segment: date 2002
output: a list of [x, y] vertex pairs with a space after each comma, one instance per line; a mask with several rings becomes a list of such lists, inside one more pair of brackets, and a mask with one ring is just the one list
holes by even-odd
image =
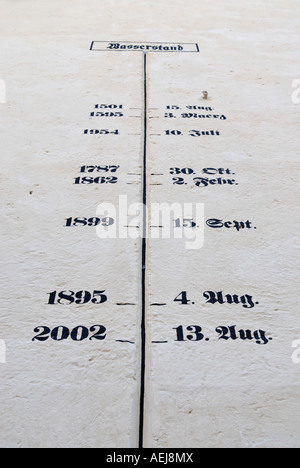
[[45, 342], [50, 338], [55, 341], [61, 341], [65, 340], [70, 339], [74, 341], [82, 341], [86, 339], [93, 340], [104, 340], [106, 337], [106, 328], [102, 325], [94, 325], [88, 328], [88, 327], [79, 325], [75, 327], [71, 330], [65, 326], [58, 326], [52, 329], [46, 326], [40, 326], [35, 328], [33, 332], [37, 334], [32, 338], [32, 341], [36, 341]]
[[[87, 339], [90, 340], [97, 340], [104, 341], [107, 335], [107, 330], [105, 326], [101, 325], [94, 325], [90, 327], [80, 325], [71, 329], [65, 326], [60, 325], [55, 327], [52, 329], [46, 326], [39, 326], [34, 329], [35, 336], [31, 340], [36, 341], [44, 342], [50, 339], [57, 341], [71, 340], [76, 342], [80, 342]], [[266, 332], [260, 329], [253, 331], [246, 329], [237, 330], [236, 325], [227, 327], [223, 326], [216, 327], [216, 331], [219, 336], [218, 340], [232, 340], [253, 341], [259, 345], [264, 345], [273, 339], [266, 336]], [[176, 337], [174, 341], [181, 342], [189, 342], [210, 341], [210, 338], [204, 336], [202, 327], [195, 325], [184, 327], [181, 325], [173, 329], [176, 333]]]

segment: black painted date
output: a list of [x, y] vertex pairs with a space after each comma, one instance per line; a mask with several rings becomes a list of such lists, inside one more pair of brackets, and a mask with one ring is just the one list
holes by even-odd
[[83, 173], [103, 172], [110, 172], [115, 173], [121, 167], [118, 165], [83, 165], [85, 166], [80, 166], [80, 172]]
[[87, 185], [92, 184], [113, 184], [117, 183], [118, 179], [117, 177], [105, 177], [101, 176], [103, 177], [78, 177], [74, 178], [75, 182], [73, 183], [76, 185], [83, 184]]
[[110, 217], [99, 218], [95, 217], [89, 218], [81, 217], [83, 218], [77, 217], [73, 218], [72, 217], [64, 219], [66, 220], [65, 227], [89, 226], [94, 227], [99, 225], [104, 226], [109, 226], [114, 224], [114, 219]]
[[82, 341], [86, 339], [91, 340], [104, 340], [106, 337], [106, 328], [102, 325], [94, 325], [88, 328], [88, 327], [80, 325], [75, 327], [71, 330], [68, 327], [60, 325], [52, 329], [46, 326], [38, 326], [33, 330], [36, 335], [32, 339], [32, 341], [37, 341], [44, 342], [50, 339], [57, 341], [63, 341], [69, 339], [76, 341]]
[[[237, 330], [236, 324], [231, 326], [218, 326], [215, 330], [219, 336], [218, 335], [218, 339], [226, 341], [231, 340], [253, 341], [259, 345], [264, 345], [268, 343], [272, 338], [266, 336], [266, 332], [260, 329], [253, 331], [247, 329], [243, 329]], [[176, 337], [175, 341], [181, 342], [190, 341], [210, 341], [210, 338], [204, 335], [202, 327], [198, 325], [192, 325], [185, 327], [181, 325], [175, 328], [173, 328], [176, 332]]]
[[65, 290], [63, 291], [54, 291], [47, 294], [49, 295], [48, 304], [51, 305], [57, 304], [64, 305], [76, 304], [78, 305], [82, 304], [86, 304], [90, 302], [97, 305], [107, 302], [107, 295], [105, 294], [105, 290], [95, 290], [91, 292], [83, 290], [76, 292], [69, 290]]

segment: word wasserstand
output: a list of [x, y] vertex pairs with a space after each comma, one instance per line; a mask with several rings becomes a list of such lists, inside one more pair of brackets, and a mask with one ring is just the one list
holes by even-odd
[[107, 49], [124, 50], [132, 50], [153, 51], [166, 51], [164, 52], [173, 51], [180, 51], [180, 52], [184, 50], [184, 47], [180, 45], [167, 45], [159, 44], [161, 45], [145, 44], [130, 44], [110, 43]]
[[197, 43], [180, 43], [152, 42], [142, 43], [144, 42], [128, 41], [124, 41], [120, 42], [116, 41], [92, 41], [90, 48], [91, 51], [101, 51], [124, 52], [132, 52], [155, 53], [186, 53], [184, 52], [193, 53], [199, 53], [200, 49]]

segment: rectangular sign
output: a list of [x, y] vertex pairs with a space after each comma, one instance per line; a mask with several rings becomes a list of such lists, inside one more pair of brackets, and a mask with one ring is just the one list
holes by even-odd
[[130, 42], [126, 41], [122, 42], [114, 41], [93, 41], [91, 45], [90, 50], [97, 51], [133, 51], [156, 52], [199, 52], [199, 48], [198, 44], [194, 43], [170, 43], [150, 42], [146, 43], [136, 42]]

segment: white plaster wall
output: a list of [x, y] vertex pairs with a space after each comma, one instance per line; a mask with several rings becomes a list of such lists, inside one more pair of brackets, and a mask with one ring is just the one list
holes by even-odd
[[[137, 447], [139, 424], [141, 285], [141, 239], [98, 239], [94, 227], [63, 228], [65, 217], [95, 217], [98, 204], [105, 201], [117, 203], [119, 195], [127, 195], [130, 202], [142, 201], [142, 176], [136, 176], [130, 186], [128, 173], [142, 173], [143, 121], [132, 114], [134, 108], [143, 109], [143, 54], [88, 51], [92, 40], [190, 42], [199, 44], [200, 54], [150, 54], [147, 60], [148, 108], [157, 108], [156, 118], [148, 120], [147, 186], [149, 202], [188, 202], [205, 204], [205, 218], [251, 220], [257, 229], [239, 231], [205, 228], [204, 248], [186, 251], [183, 239], [147, 240], [147, 254], [145, 447], [299, 447], [299, 366], [292, 361], [292, 342], [300, 337], [297, 286], [299, 277], [298, 234], [299, 105], [292, 102], [292, 82], [299, 77], [299, 4], [295, 1], [251, 2], [178, 0], [160, 2], [121, 0], [50, 2], [0, 0], [1, 80], [6, 81], [6, 103], [0, 104], [1, 170], [1, 287], [0, 339], [6, 342], [6, 363], [0, 363], [1, 447]], [[191, 167], [199, 172], [203, 167], [231, 167], [239, 185], [200, 187], [171, 184], [170, 167]], [[97, 323], [107, 326], [107, 338], [102, 341], [31, 341], [36, 326], [91, 326]], [[228, 117], [226, 121], [167, 120], [164, 116], [167, 105], [202, 105], [202, 90], [209, 91], [207, 104]], [[83, 129], [96, 126], [89, 116], [94, 104], [102, 102], [122, 103], [126, 111], [122, 121], [101, 119], [101, 128], [120, 128], [121, 134], [101, 138], [83, 135]], [[120, 164], [117, 185], [79, 186], [71, 184], [84, 164]], [[99, 305], [47, 305], [47, 292], [67, 290], [105, 290], [109, 301]], [[242, 329], [263, 330], [273, 339], [263, 346], [252, 342], [218, 340], [215, 327], [235, 325]], [[229, 304], [205, 304], [203, 291], [222, 291], [226, 294], [251, 294], [258, 303], [252, 310]], [[175, 342], [174, 327], [200, 325], [211, 341]], [[163, 136], [166, 129], [179, 129], [185, 133], [194, 128], [221, 130], [218, 137]], [[181, 305], [173, 300], [183, 290], [194, 304]], [[166, 307], [149, 305], [166, 302]], [[169, 341], [163, 344], [151, 343], [157, 340]], [[164, 174], [155, 180], [152, 173]]]

